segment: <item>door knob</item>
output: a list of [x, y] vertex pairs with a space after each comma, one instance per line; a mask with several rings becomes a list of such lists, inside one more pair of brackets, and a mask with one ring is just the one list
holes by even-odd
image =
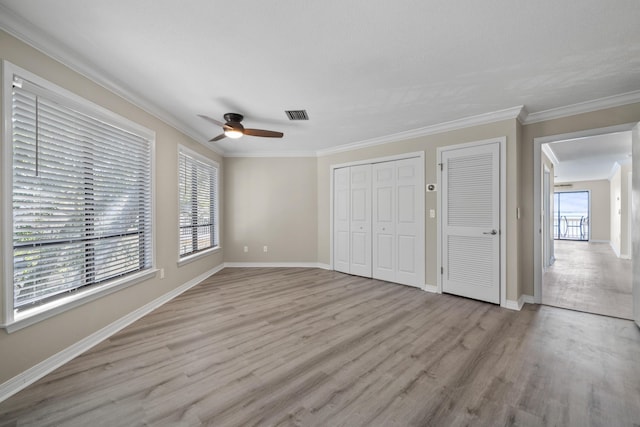
[[497, 233], [497, 232], [495, 229], [489, 232], [483, 232], [483, 234], [488, 235], [496, 235]]

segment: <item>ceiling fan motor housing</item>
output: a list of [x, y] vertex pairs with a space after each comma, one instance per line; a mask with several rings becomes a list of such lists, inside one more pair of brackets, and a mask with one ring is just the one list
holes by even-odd
[[243, 115], [235, 113], [227, 113], [223, 116], [226, 122], [236, 122], [238, 123], [242, 121], [243, 119]]

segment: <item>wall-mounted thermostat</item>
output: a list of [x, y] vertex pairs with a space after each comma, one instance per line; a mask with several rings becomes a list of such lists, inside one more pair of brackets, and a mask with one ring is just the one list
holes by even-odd
[[434, 183], [430, 184], [426, 184], [426, 191], [428, 192], [432, 192], [437, 191], [437, 184], [433, 184]]

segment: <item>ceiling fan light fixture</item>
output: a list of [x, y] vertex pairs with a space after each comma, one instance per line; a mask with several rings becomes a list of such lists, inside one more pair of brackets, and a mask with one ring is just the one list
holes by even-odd
[[225, 136], [229, 138], [236, 139], [237, 139], [243, 136], [243, 134], [240, 130], [232, 129], [225, 129], [224, 132]]

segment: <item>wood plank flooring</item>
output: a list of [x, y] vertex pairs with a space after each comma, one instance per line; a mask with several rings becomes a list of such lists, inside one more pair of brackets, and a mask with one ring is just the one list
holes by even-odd
[[413, 288], [316, 269], [263, 269], [227, 268], [0, 404], [0, 425], [75, 426], [198, 426], [497, 426], [501, 425], [640, 426], [640, 330], [630, 321], [541, 306], [527, 306], [520, 312], [454, 296], [430, 294]]
[[576, 241], [556, 240], [554, 244], [556, 261], [544, 274], [542, 293], [542, 303], [548, 305], [627, 319], [633, 319], [632, 276], [632, 264], [631, 260], [617, 258], [608, 243], [596, 243]]

